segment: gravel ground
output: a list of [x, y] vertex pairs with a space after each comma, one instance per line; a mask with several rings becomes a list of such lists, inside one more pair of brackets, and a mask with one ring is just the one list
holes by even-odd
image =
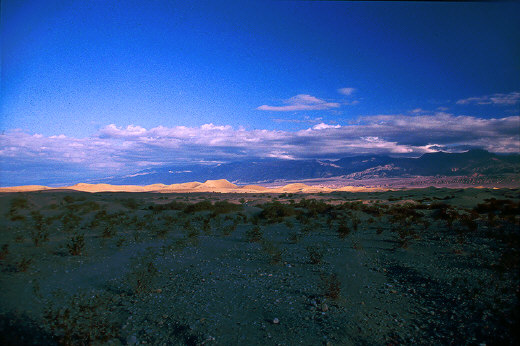
[[[285, 345], [395, 345], [400, 344], [449, 345], [517, 344], [519, 279], [518, 274], [518, 190], [435, 190], [427, 189], [375, 194], [356, 194], [305, 196], [337, 204], [357, 199], [396, 206], [404, 200], [423, 202], [419, 219], [408, 215], [397, 223], [389, 211], [379, 216], [359, 207], [311, 214], [310, 209], [298, 208], [306, 217], [283, 216], [278, 219], [262, 218], [262, 204], [272, 196], [247, 196], [248, 204], [243, 210], [211, 216], [208, 211], [185, 213], [174, 210], [154, 210], [148, 206], [179, 200], [189, 204], [206, 198], [225, 199], [229, 197], [208, 194], [194, 198], [180, 195], [48, 193], [6, 194], [0, 196], [0, 213], [7, 216], [1, 221], [0, 246], [7, 244], [0, 253], [0, 340], [2, 344], [126, 344], [233, 345], [252, 344]], [[452, 228], [428, 206], [435, 201], [447, 203], [461, 214], [492, 198], [514, 201], [498, 203], [495, 222], [482, 213], [476, 218], [477, 229], [462, 236], [457, 221]], [[42, 213], [49, 236], [36, 246], [33, 237], [38, 227], [36, 209]], [[85, 245], [80, 255], [72, 255], [69, 245], [74, 234], [83, 234]], [[79, 217], [73, 230], [67, 231], [66, 211]], [[351, 232], [341, 237], [337, 231], [340, 224], [347, 224]], [[137, 207], [127, 208], [129, 195], [137, 200]], [[257, 225], [262, 239], [253, 239], [251, 233]], [[410, 230], [404, 243], [398, 227]], [[310, 255], [312, 248], [318, 255], [314, 262]]]

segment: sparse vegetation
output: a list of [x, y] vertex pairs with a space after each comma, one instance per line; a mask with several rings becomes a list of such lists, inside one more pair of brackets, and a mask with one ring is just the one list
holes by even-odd
[[[272, 202], [273, 195], [184, 194], [174, 195], [101, 193], [97, 194], [71, 194], [63, 192], [0, 196], [6, 200], [0, 235], [0, 274], [2, 281], [14, 286], [0, 292], [0, 308], [12, 297], [35, 304], [34, 311], [45, 311], [43, 329], [37, 331], [62, 344], [181, 344], [196, 340], [200, 344], [212, 341], [206, 331], [217, 330], [234, 315], [230, 308], [239, 307], [248, 319], [274, 321], [264, 327], [271, 334], [273, 343], [296, 343], [305, 334], [313, 344], [324, 341], [305, 332], [327, 325], [327, 335], [333, 343], [348, 343], [337, 330], [345, 330], [345, 322], [359, 323], [351, 318], [353, 311], [367, 311], [360, 323], [373, 329], [362, 337], [377, 344], [389, 343], [391, 333], [398, 333], [397, 343], [461, 343], [471, 339], [478, 343], [501, 344], [514, 338], [512, 323], [518, 320], [514, 312], [520, 268], [519, 204], [520, 196], [517, 190], [475, 190], [439, 191], [427, 190], [407, 191], [297, 195], [281, 194]], [[0, 316], [0, 344], [3, 325], [15, 320], [2, 312]], [[286, 327], [287, 340], [279, 337], [277, 324]], [[228, 335], [216, 335], [222, 343], [235, 343]], [[49, 293], [59, 287], [67, 291], [54, 295]], [[416, 329], [401, 318], [425, 327]], [[240, 324], [240, 330], [253, 331], [249, 325]], [[35, 312], [28, 312], [35, 321], [41, 321]], [[69, 291], [78, 285], [80, 293]]]
[[85, 239], [83, 234], [76, 233], [69, 238], [69, 241], [66, 246], [70, 255], [74, 256], [78, 256], [83, 254], [85, 247]]
[[322, 246], [318, 245], [313, 245], [311, 246], [307, 246], [307, 251], [310, 263], [315, 264], [319, 264], [322, 262], [324, 254], [324, 250]]
[[339, 299], [341, 292], [341, 283], [338, 278], [338, 275], [334, 273], [328, 274], [323, 273], [320, 277], [321, 277], [321, 282], [320, 284], [322, 289], [322, 293], [325, 297], [333, 299]]
[[248, 242], [259, 242], [261, 241], [263, 237], [263, 233], [260, 227], [258, 226], [254, 226], [253, 228], [249, 229], [246, 233], [246, 238]]

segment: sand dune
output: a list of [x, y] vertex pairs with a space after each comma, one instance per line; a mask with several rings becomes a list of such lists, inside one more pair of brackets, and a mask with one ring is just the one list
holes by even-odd
[[271, 188], [255, 185], [238, 186], [224, 179], [218, 180], [208, 180], [204, 183], [194, 182], [167, 185], [163, 184], [154, 184], [145, 186], [129, 185], [94, 184], [80, 183], [70, 186], [54, 188], [40, 185], [33, 185], [10, 187], [0, 187], [0, 192], [19, 192], [63, 190], [70, 190], [94, 193], [97, 192], [152, 192], [167, 193], [208, 192], [233, 193], [313, 193], [339, 191], [357, 192], [362, 191], [378, 191], [383, 189], [346, 186], [340, 188], [334, 189], [322, 186], [311, 186], [301, 183], [294, 183], [283, 186]]
[[48, 187], [40, 185], [25, 185], [25, 186], [5, 187], [0, 187], [0, 192], [24, 192], [37, 191], [53, 189], [53, 188]]

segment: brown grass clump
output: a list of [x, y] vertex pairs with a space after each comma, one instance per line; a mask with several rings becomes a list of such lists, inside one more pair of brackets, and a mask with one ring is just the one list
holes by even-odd
[[321, 285], [322, 291], [324, 296], [335, 300], [340, 297], [341, 289], [341, 283], [338, 278], [337, 274], [333, 273], [331, 274], [327, 274], [323, 273], [321, 276]]

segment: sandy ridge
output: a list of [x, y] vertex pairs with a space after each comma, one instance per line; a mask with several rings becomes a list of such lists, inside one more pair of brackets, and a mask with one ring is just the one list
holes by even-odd
[[71, 186], [59, 187], [50, 187], [39, 185], [32, 185], [9, 187], [0, 187], [0, 192], [24, 192], [50, 190], [70, 190], [95, 193], [96, 192], [148, 192], [171, 193], [208, 192], [231, 193], [313, 193], [339, 191], [359, 192], [360, 191], [379, 191], [384, 190], [379, 188], [371, 188], [347, 186], [335, 189], [322, 186], [311, 186], [300, 183], [293, 183], [278, 187], [271, 188], [253, 185], [238, 186], [224, 179], [217, 180], [208, 180], [204, 183], [194, 182], [167, 185], [161, 184], [155, 184], [143, 186], [133, 185], [88, 184], [86, 183], [79, 183]]

